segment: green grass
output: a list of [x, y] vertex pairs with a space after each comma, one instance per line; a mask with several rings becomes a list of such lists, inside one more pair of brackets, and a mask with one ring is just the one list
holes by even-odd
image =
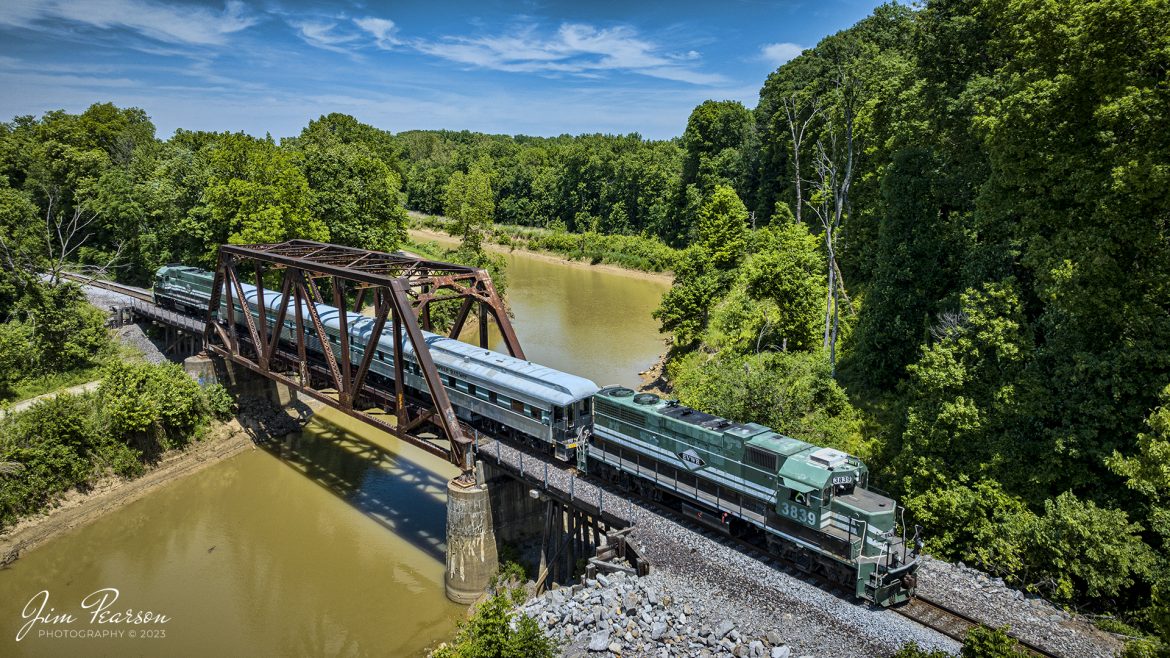
[[68, 371], [48, 373], [24, 379], [16, 383], [9, 392], [0, 392], [0, 405], [14, 404], [37, 396], [82, 384], [99, 379], [102, 369], [108, 364], [115, 361], [128, 362], [137, 362], [143, 360], [143, 354], [137, 349], [115, 342], [109, 352], [97, 356], [93, 363], [85, 367]]
[[99, 363], [86, 368], [67, 372], [51, 373], [23, 380], [14, 386], [9, 395], [0, 396], [0, 401], [14, 403], [19, 402], [51, 392], [85, 383], [97, 379], [104, 363]]

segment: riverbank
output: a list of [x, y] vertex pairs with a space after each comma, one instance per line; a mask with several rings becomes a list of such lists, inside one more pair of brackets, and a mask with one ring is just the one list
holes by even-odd
[[[484, 248], [495, 253], [522, 252], [532, 257], [551, 263], [563, 265], [573, 268], [614, 273], [639, 279], [662, 282], [669, 284], [673, 282], [673, 272], [657, 272], [625, 267], [617, 264], [601, 262], [595, 263], [569, 258], [559, 253], [532, 249], [521, 246], [510, 246], [488, 241]], [[446, 233], [430, 228], [413, 227], [408, 230], [412, 240], [419, 242], [435, 241], [444, 246], [457, 246], [458, 240]]]
[[164, 453], [158, 462], [139, 478], [126, 479], [110, 475], [101, 478], [84, 492], [74, 489], [67, 492], [46, 512], [23, 519], [0, 535], [0, 568], [9, 565], [28, 552], [72, 530], [88, 525], [115, 510], [142, 498], [160, 488], [248, 450], [257, 448], [257, 443], [297, 430], [309, 416], [294, 418], [264, 401], [249, 400], [237, 416], [226, 422], [216, 422], [205, 437], [182, 448]]

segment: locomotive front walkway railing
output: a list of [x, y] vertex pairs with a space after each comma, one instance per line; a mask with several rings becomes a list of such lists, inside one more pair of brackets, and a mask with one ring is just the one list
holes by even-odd
[[[422, 330], [432, 330], [432, 304], [454, 300], [461, 302], [448, 334], [457, 339], [472, 309], [478, 309], [480, 347], [488, 348], [488, 316], [496, 322], [510, 355], [525, 358], [501, 300], [485, 270], [413, 257], [303, 240], [294, 240], [277, 244], [221, 245], [203, 335], [209, 351], [307, 394], [423, 448], [447, 457], [467, 474], [472, 470], [469, 458], [470, 440], [462, 429], [436, 369]], [[316, 303], [346, 309], [352, 299], [355, 313], [372, 304], [373, 327], [358, 363], [352, 361], [347, 313], [338, 313], [340, 350], [309, 351], [307, 339], [315, 338], [322, 347], [330, 344]], [[387, 323], [392, 326], [394, 372], [392, 392], [370, 382], [367, 375]], [[256, 318], [249, 312], [242, 283], [249, 274], [259, 299], [263, 299], [266, 280], [281, 295], [271, 337], [265, 303], [256, 304]], [[404, 387], [403, 336], [412, 346], [416, 363], [426, 383], [429, 400], [407, 392]], [[444, 450], [410, 431], [425, 422], [437, 424], [448, 442]], [[293, 342], [280, 337], [290, 307], [294, 316]], [[236, 304], [243, 310], [242, 324], [236, 317]], [[386, 413], [395, 413], [395, 423], [387, 422]]]

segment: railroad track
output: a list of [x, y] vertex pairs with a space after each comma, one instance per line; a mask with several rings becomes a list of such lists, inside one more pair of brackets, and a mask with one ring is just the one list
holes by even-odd
[[[970, 616], [928, 599], [919, 596], [901, 605], [891, 608], [892, 611], [950, 637], [962, 643], [970, 630], [983, 624]], [[1012, 635], [1012, 639], [1022, 648], [1036, 656], [1055, 657], [1056, 655], [1017, 637]]]
[[[795, 577], [817, 584], [827, 592], [839, 597], [854, 600], [849, 593], [817, 576], [799, 571], [795, 566], [787, 563], [758, 543], [742, 538], [720, 533], [699, 523], [663, 502], [654, 501], [619, 486], [622, 492], [637, 498], [642, 504], [664, 517], [691, 528], [709, 539], [727, 546], [733, 546], [753, 558], [772, 562]], [[985, 624], [969, 616], [926, 598], [918, 596], [905, 603], [888, 608], [892, 611], [962, 643], [971, 629]], [[1052, 653], [1009, 632], [1009, 636], [1020, 647], [1033, 655], [1049, 658], [1056, 658], [1057, 654]], [[605, 482], [613, 487], [616, 483]], [[598, 479], [590, 477], [596, 484]]]
[[123, 294], [142, 301], [153, 303], [153, 296], [150, 291], [135, 287], [104, 280], [92, 278], [68, 272], [61, 272], [60, 277], [82, 284], [100, 288]]

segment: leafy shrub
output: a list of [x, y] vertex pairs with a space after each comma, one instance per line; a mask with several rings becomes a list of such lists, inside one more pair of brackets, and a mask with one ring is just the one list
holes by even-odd
[[432, 658], [555, 658], [559, 649], [559, 641], [544, 634], [536, 620], [526, 615], [513, 615], [512, 610], [514, 603], [509, 593], [501, 592], [491, 597], [480, 605], [470, 619], [460, 625], [453, 644], [444, 646], [431, 653]]
[[1045, 502], [1044, 515], [1034, 514], [1021, 499], [1006, 494], [997, 483], [982, 481], [971, 487], [960, 485], [943, 486], [906, 500], [907, 507], [927, 529], [928, 548], [940, 557], [963, 560], [1059, 601], [1069, 602], [1080, 598], [1114, 596], [1134, 584], [1134, 579], [1149, 573], [1153, 560], [1152, 550], [1141, 541], [1139, 524], [1130, 524], [1124, 511], [1097, 507], [1092, 501], [1081, 501], [1069, 491]]
[[964, 641], [960, 654], [961, 658], [1028, 658], [1031, 654], [1019, 648], [1016, 642], [1008, 636], [1006, 628], [992, 629], [982, 626], [977, 626], [970, 631]]
[[901, 646], [897, 652], [893, 654], [891, 658], [951, 658], [951, 654], [945, 651], [940, 650], [928, 651], [918, 646], [916, 642], [912, 641]]
[[1045, 502], [1045, 511], [1033, 528], [1029, 538], [1030, 561], [1034, 566], [1027, 580], [1039, 583], [1039, 588], [1058, 600], [1069, 601], [1080, 598], [1092, 599], [1117, 595], [1134, 584], [1134, 577], [1148, 574], [1154, 556], [1150, 547], [1142, 542], [1139, 524], [1130, 523], [1124, 511], [1099, 507], [1091, 501], [1081, 501], [1070, 492], [1065, 492]]
[[524, 601], [526, 593], [523, 587], [510, 584], [524, 582], [526, 575], [524, 568], [517, 562], [506, 557], [517, 555], [513, 547], [505, 544], [505, 557], [497, 574], [492, 578], [492, 587], [496, 589], [495, 593], [478, 607], [466, 622], [461, 623], [453, 644], [443, 646], [431, 653], [431, 658], [551, 658], [559, 654], [559, 642], [543, 632], [539, 624], [529, 616], [513, 612], [513, 607]]
[[95, 363], [98, 357], [110, 349], [111, 343], [105, 324], [106, 314], [85, 302], [84, 296], [79, 287], [70, 283], [54, 286], [40, 286], [28, 303], [28, 323], [31, 329], [31, 343], [37, 357], [37, 365], [42, 372], [74, 369]]
[[31, 330], [29, 326], [19, 321], [14, 321], [7, 323], [0, 324], [0, 396], [7, 394], [14, 385], [29, 374], [30, 365], [37, 361], [36, 354], [31, 341]]
[[234, 414], [236, 407], [235, 401], [225, 387], [217, 383], [205, 387], [203, 391], [207, 401], [209, 410], [216, 419], [225, 420], [229, 418]]
[[926, 541], [928, 551], [938, 557], [954, 560], [960, 560], [996, 575], [1011, 579], [1023, 571], [1026, 535], [1037, 518], [1020, 499], [1006, 494], [997, 482], [981, 481], [971, 486], [955, 485], [934, 489], [924, 494], [906, 499], [905, 503], [915, 520], [927, 528]]
[[0, 476], [0, 528], [12, 524], [21, 516], [39, 510], [62, 492], [87, 481], [93, 470], [89, 457], [100, 441], [92, 421], [93, 399], [89, 396], [61, 395], [34, 405], [26, 411], [0, 419], [0, 462], [20, 464], [13, 471]]
[[194, 431], [207, 417], [207, 403], [199, 386], [176, 364], [159, 365], [115, 363], [106, 368], [98, 394], [106, 427], [111, 436], [142, 451], [146, 458], [153, 458], [166, 449], [183, 445], [189, 441]]

